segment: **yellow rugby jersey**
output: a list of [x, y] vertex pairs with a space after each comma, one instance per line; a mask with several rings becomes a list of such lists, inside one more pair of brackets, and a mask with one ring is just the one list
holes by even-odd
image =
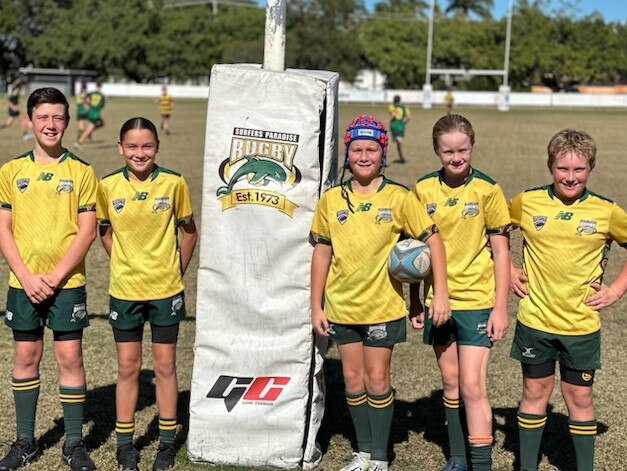
[[183, 177], [177, 173], [156, 165], [151, 178], [144, 182], [130, 180], [126, 166], [101, 179], [98, 188], [97, 216], [99, 226], [111, 226], [113, 230], [113, 241], [111, 254], [109, 294], [115, 298], [131, 301], [141, 301], [162, 299], [175, 295], [184, 289], [182, 279], [177, 234], [178, 226], [191, 222], [193, 218], [189, 189]]
[[[412, 191], [435, 223], [446, 250], [449, 296], [452, 310], [462, 310], [486, 309], [493, 307], [495, 295], [494, 265], [489, 244], [489, 235], [504, 234], [511, 230], [511, 226], [507, 203], [500, 186], [493, 179], [472, 167], [469, 176], [465, 184], [454, 189], [444, 183], [442, 170], [428, 174], [418, 180]], [[433, 295], [433, 288], [429, 285], [426, 304], [430, 305]]]
[[523, 253], [523, 270], [529, 280], [527, 284], [528, 295], [519, 301], [518, 320], [528, 327], [547, 332], [564, 335], [584, 335], [600, 330], [600, 317], [597, 311], [585, 305], [585, 299], [596, 291], [589, 286], [593, 281], [601, 282], [609, 248], [612, 240], [627, 248], [627, 213], [610, 200], [586, 190], [579, 200], [568, 206], [553, 194], [552, 184], [522, 192], [510, 201], [510, 212], [513, 225], [521, 229], [524, 238]]
[[172, 108], [172, 99], [171, 95], [167, 94], [163, 94], [159, 96], [158, 101], [161, 116], [162, 115], [167, 115], [171, 114]]
[[[49, 163], [36, 162], [32, 151], [4, 164], [0, 170], [0, 207], [12, 213], [12, 232], [22, 259], [31, 273], [47, 274], [53, 270], [64, 255], [78, 232], [78, 214], [85, 211], [95, 211], [97, 182], [93, 168], [67, 149], [58, 161]], [[85, 267], [83, 261], [73, 269], [65, 280], [61, 282], [60, 289], [85, 286]], [[16, 276], [11, 272], [9, 280], [9, 286], [20, 289], [22, 288]]]
[[395, 120], [402, 121], [406, 118], [410, 118], [411, 116], [410, 110], [405, 105], [401, 105], [391, 104], [388, 108], [389, 113], [393, 114], [393, 119]]
[[[341, 324], [375, 324], [399, 319], [406, 315], [407, 310], [403, 296], [401, 283], [391, 278], [387, 267], [388, 255], [403, 230], [403, 206], [407, 188], [384, 178], [377, 192], [366, 195], [352, 191], [350, 181], [347, 189], [354, 213], [350, 212], [346, 201], [341, 194], [341, 187], [337, 186], [326, 191], [317, 204], [311, 229], [311, 236], [316, 243], [325, 243], [332, 246], [333, 256], [325, 287], [325, 315], [329, 321]], [[432, 223], [425, 214], [423, 241], [429, 236]]]

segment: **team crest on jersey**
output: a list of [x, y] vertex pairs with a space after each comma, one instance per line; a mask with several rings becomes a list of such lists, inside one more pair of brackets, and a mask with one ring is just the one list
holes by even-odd
[[426, 210], [428, 215], [431, 217], [436, 211], [437, 207], [437, 203], [428, 203], [426, 206]]
[[346, 221], [348, 217], [349, 213], [350, 212], [346, 209], [342, 209], [342, 210], [337, 211], [336, 216], [339, 222], [343, 225]]
[[79, 303], [73, 305], [72, 320], [69, 322], [74, 322], [78, 319], [81, 320], [85, 318], [87, 314], [86, 305], [86, 303]]
[[119, 198], [112, 200], [112, 205], [115, 212], [119, 214], [121, 212], [125, 205], [125, 198]]
[[580, 220], [579, 227], [578, 225], [577, 231], [577, 235], [591, 235], [596, 233], [597, 232], [596, 225], [596, 221], [590, 220]]
[[377, 224], [381, 224], [382, 222], [387, 223], [392, 222], [393, 218], [392, 217], [392, 209], [390, 208], [379, 208], [377, 214], [375, 218], [375, 223]]
[[166, 211], [170, 209], [171, 208], [169, 200], [169, 197], [156, 197], [152, 208], [152, 212], [155, 213]]
[[533, 216], [532, 218], [534, 226], [537, 231], [540, 231], [545, 225], [547, 221], [547, 216]]
[[476, 202], [467, 202], [469, 203], [465, 203], [464, 208], [461, 215], [462, 219], [464, 219], [478, 216], [479, 214], [479, 204]]
[[177, 295], [172, 299], [171, 310], [171, 315], [174, 316], [178, 314], [183, 308], [184, 304], [183, 298], [181, 295]]
[[16, 184], [19, 191], [23, 193], [27, 188], [29, 186], [30, 180], [29, 178], [19, 178], [21, 179], [17, 179]]
[[56, 191], [57, 194], [66, 193], [71, 193], [73, 190], [73, 180], [64, 179], [60, 179]]
[[285, 195], [298, 185], [302, 178], [300, 170], [294, 165], [300, 136], [289, 132], [234, 127], [228, 156], [219, 166], [218, 175], [225, 184], [217, 189], [216, 195], [222, 206], [222, 211], [241, 205], [265, 206], [275, 209], [291, 217], [298, 206]]

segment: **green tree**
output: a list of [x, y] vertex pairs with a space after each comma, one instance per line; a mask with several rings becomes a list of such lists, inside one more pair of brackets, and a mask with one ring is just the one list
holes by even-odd
[[468, 17], [471, 12], [482, 18], [487, 19], [491, 18], [491, 10], [493, 7], [493, 0], [450, 0], [448, 5], [445, 11], [447, 14], [452, 12], [455, 13], [460, 13], [463, 17]]
[[365, 17], [366, 11], [362, 1], [354, 0], [293, 0], [288, 3], [286, 53], [286, 66], [291, 67], [309, 69], [325, 69], [339, 72], [345, 80], [352, 80], [358, 71], [366, 65], [361, 45], [357, 38], [357, 30], [360, 19]]

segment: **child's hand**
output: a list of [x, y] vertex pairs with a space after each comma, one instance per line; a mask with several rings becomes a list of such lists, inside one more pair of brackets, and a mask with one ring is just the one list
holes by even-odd
[[410, 312], [409, 317], [409, 319], [413, 329], [418, 330], [423, 329], [424, 327], [424, 312], [416, 313], [414, 314]]
[[323, 337], [330, 337], [328, 332], [330, 327], [323, 310], [320, 308], [312, 309], [311, 320], [314, 331], [319, 335]]
[[489, 339], [493, 342], [504, 338], [506, 334], [508, 326], [508, 318], [506, 309], [500, 309], [494, 308], [491, 313], [487, 325], [486, 332]]
[[49, 286], [45, 281], [45, 275], [33, 274], [30, 273], [20, 279], [20, 282], [29, 300], [34, 304], [38, 304], [51, 297], [54, 293], [54, 289]]
[[526, 286], [527, 280], [528, 282], [528, 277], [523, 273], [522, 269], [512, 266], [510, 272], [510, 287], [511, 291], [521, 298], [527, 295], [528, 293]]
[[432, 302], [429, 308], [429, 317], [433, 319], [433, 324], [435, 327], [439, 327], [443, 325], [448, 321], [451, 316], [450, 299], [449, 301], [448, 295], [444, 296], [438, 296], [434, 294]]
[[604, 285], [597, 282], [590, 283], [590, 285], [596, 292], [590, 296], [585, 300], [585, 304], [593, 309], [598, 310], [610, 306], [620, 299], [620, 297], [616, 291], [610, 286]]

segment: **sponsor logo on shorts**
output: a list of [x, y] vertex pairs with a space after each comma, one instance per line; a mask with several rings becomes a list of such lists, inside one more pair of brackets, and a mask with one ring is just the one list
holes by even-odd
[[536, 230], [539, 231], [544, 227], [547, 221], [547, 216], [536, 215], [538, 216], [532, 216], [533, 223]]
[[22, 193], [26, 190], [29, 185], [31, 179], [27, 178], [21, 178], [16, 180], [16, 184], [19, 191]]
[[521, 352], [521, 356], [529, 358], [535, 358], [536, 356], [533, 352], [532, 354], [533, 347], [523, 347], [525, 351]]
[[381, 340], [387, 338], [387, 326], [384, 322], [383, 324], [369, 325], [367, 333], [368, 339], [373, 340]]
[[14, 314], [10, 311], [7, 310], [6, 313], [6, 318], [9, 322], [10, 321], [13, 319]]
[[182, 309], [184, 305], [183, 297], [181, 295], [177, 295], [172, 299], [171, 310], [171, 316], [176, 316]]
[[480, 212], [479, 210], [479, 206], [478, 202], [469, 202], [464, 204], [464, 208], [462, 211], [461, 215], [462, 219], [465, 219], [474, 217], [478, 216]]
[[392, 209], [390, 208], [379, 208], [375, 219], [375, 223], [378, 224], [383, 223], [381, 222], [387, 223], [392, 222], [393, 219], [392, 214]]
[[336, 216], [339, 222], [343, 225], [346, 221], [348, 217], [349, 212], [347, 209], [343, 209], [338, 211], [337, 210]]
[[596, 221], [592, 220], [580, 220], [579, 227], [578, 225], [577, 231], [577, 235], [591, 235], [596, 233], [597, 232], [596, 225]]
[[479, 323], [478, 325], [477, 323], [477, 327], [476, 331], [480, 333], [481, 334], [486, 335], [487, 329], [487, 323]]
[[119, 198], [112, 200], [112, 204], [113, 208], [116, 212], [116, 213], [120, 213], [124, 207], [125, 205], [125, 198]]
[[65, 179], [60, 179], [56, 191], [57, 194], [66, 193], [71, 193], [73, 190], [73, 180]]
[[85, 318], [87, 314], [86, 305], [86, 303], [77, 303], [79, 304], [74, 304], [73, 309], [71, 322], [75, 322], [77, 319], [81, 320]]
[[592, 380], [593, 376], [592, 371], [584, 371], [581, 376], [583, 381], [588, 382], [589, 382]]
[[169, 200], [169, 197], [165, 196], [163, 197], [156, 197], [152, 208], [152, 212], [154, 213], [163, 212], [169, 210], [171, 207]]
[[432, 216], [436, 211], [437, 207], [437, 203], [428, 203], [426, 206], [426, 210], [429, 216]]
[[207, 398], [224, 400], [227, 411], [229, 412], [242, 400], [241, 404], [252, 405], [272, 406], [276, 402], [291, 378], [286, 376], [269, 376], [247, 377], [240, 377], [224, 375], [220, 375], [207, 394]]
[[109, 314], [109, 318], [114, 321], [116, 321], [119, 315], [117, 311], [111, 310]]
[[334, 328], [335, 326], [335, 324], [331, 323], [329, 323], [329, 330], [328, 328], [327, 333], [331, 335], [335, 335], [337, 333]]

